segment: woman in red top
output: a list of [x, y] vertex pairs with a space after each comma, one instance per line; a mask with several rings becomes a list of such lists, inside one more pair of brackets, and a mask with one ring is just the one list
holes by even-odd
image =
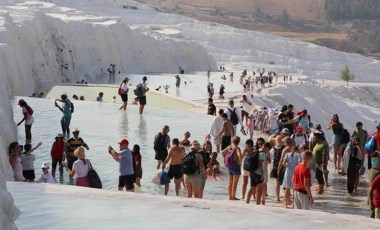
[[64, 146], [65, 144], [64, 139], [62, 134], [58, 134], [55, 138], [55, 142], [52, 145], [51, 151], [52, 165], [52, 175], [54, 179], [55, 177], [55, 173], [57, 164], [59, 163], [59, 169], [61, 179], [63, 176], [63, 171], [62, 162], [64, 159]]

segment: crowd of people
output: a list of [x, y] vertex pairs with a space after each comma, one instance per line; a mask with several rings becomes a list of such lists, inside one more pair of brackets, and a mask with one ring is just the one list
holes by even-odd
[[[170, 179], [174, 179], [175, 193], [179, 196], [181, 186], [186, 187], [187, 197], [203, 198], [207, 180], [216, 180], [227, 171], [229, 181], [227, 191], [228, 199], [232, 201], [242, 199], [249, 204], [254, 198], [256, 205], [265, 205], [270, 179], [275, 183], [275, 193], [278, 203], [283, 199], [285, 209], [292, 206], [299, 209], [310, 209], [314, 202], [313, 184], [317, 186], [317, 194], [323, 194], [325, 189], [329, 187], [328, 178], [329, 172], [328, 167], [330, 152], [327, 137], [320, 124], [313, 125], [312, 118], [306, 109], [295, 110], [293, 105], [283, 105], [281, 109], [261, 107], [257, 108], [253, 103], [253, 96], [244, 95], [239, 101], [241, 108], [236, 107], [234, 99], [229, 101], [227, 108], [216, 111], [210, 92], [208, 113], [214, 117], [203, 144], [196, 140], [190, 141], [191, 135], [187, 130], [182, 139], [169, 137], [170, 128], [166, 124], [154, 139], [153, 148], [157, 162], [156, 169], [162, 170], [161, 177], [168, 176], [169, 180], [163, 179], [161, 184], [165, 186], [164, 193], [168, 195]], [[369, 198], [372, 217], [380, 218], [380, 124], [371, 135], [364, 129], [361, 122], [356, 122], [356, 129], [351, 136], [340, 121], [338, 114], [334, 114], [325, 128], [332, 131], [333, 135], [331, 142], [335, 172], [347, 176], [347, 190], [350, 195], [355, 194], [358, 188], [360, 177], [367, 167], [370, 184]], [[62, 134], [57, 134], [51, 148], [52, 172], [47, 162], [43, 163], [40, 182], [54, 183], [57, 167], [61, 178], [65, 167], [71, 179], [76, 174], [75, 185], [90, 187], [88, 177], [90, 161], [86, 159], [85, 152], [89, 147], [79, 135], [79, 129], [70, 130], [71, 117], [74, 111], [73, 103], [68, 99], [66, 94], [62, 94], [60, 99], [56, 99], [55, 105], [64, 114], [61, 120]], [[10, 161], [17, 181], [35, 181], [33, 161], [36, 159], [33, 153], [42, 143], [33, 148], [30, 144], [32, 138], [31, 133], [32, 113], [26, 102], [22, 98], [19, 102], [24, 116], [18, 125], [25, 121], [26, 146], [22, 146], [15, 142], [11, 143], [9, 147]], [[124, 138], [118, 142], [120, 151], [116, 151], [112, 146], [108, 146], [108, 152], [119, 165], [118, 190], [134, 191], [136, 185], [140, 186], [143, 170], [139, 145], [134, 145], [131, 151], [128, 139]], [[145, 93], [149, 90], [146, 83], [147, 78], [143, 77], [142, 81], [134, 90], [140, 105], [139, 113], [142, 114], [146, 101]], [[120, 95], [124, 103], [120, 108], [125, 110], [128, 99], [128, 77], [120, 85]], [[238, 134], [238, 125], [242, 136], [249, 135], [245, 143], [244, 148], [240, 148], [241, 138]], [[244, 175], [241, 189], [242, 198], [237, 198], [240, 175]], [[369, 152], [367, 145], [372, 136], [376, 147]], [[261, 136], [255, 142], [252, 138], [257, 130]], [[223, 169], [218, 161], [218, 155], [222, 156], [224, 163]], [[364, 166], [364, 158], [368, 157], [368, 166]], [[281, 197], [281, 186], [284, 192]], [[217, 148], [213, 152], [213, 144]], [[62, 102], [60, 107], [57, 102]]]

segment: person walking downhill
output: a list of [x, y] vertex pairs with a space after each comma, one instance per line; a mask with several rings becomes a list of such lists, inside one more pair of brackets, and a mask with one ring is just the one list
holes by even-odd
[[226, 113], [223, 113], [222, 116], [224, 120], [221, 131], [219, 133], [215, 138], [216, 139], [221, 136], [222, 136], [221, 141], [221, 149], [223, 150], [228, 147], [231, 143], [231, 139], [232, 137], [235, 133], [233, 129], [233, 125], [231, 121], [228, 118]]
[[64, 151], [65, 143], [62, 134], [57, 134], [56, 138], [55, 136], [55, 141], [52, 145], [51, 149], [52, 167], [52, 175], [54, 179], [55, 177], [55, 175], [57, 164], [59, 168], [60, 178], [64, 177], [63, 176], [63, 165], [61, 165], [64, 158]]
[[360, 148], [360, 139], [357, 137], [353, 137], [350, 142], [348, 147], [345, 149], [344, 154], [344, 165], [343, 172], [347, 172], [347, 190], [350, 195], [355, 191], [356, 193], [357, 187], [356, 181], [357, 183], [359, 176], [359, 171], [363, 164], [363, 157]]
[[139, 95], [139, 105], [140, 103], [139, 109], [139, 113], [142, 114], [145, 106], [147, 102], [146, 97], [146, 93], [147, 91], [148, 93], [149, 89], [147, 86], [147, 78], [145, 75], [142, 79], [141, 85], [141, 89], [142, 93], [140, 97]]
[[341, 139], [343, 131], [344, 128], [342, 123], [340, 123], [339, 116], [336, 114], [334, 114], [327, 127], [327, 131], [328, 130], [332, 129], [333, 133], [332, 144], [333, 144], [334, 158], [334, 162], [335, 170], [341, 170], [342, 149]]
[[123, 105], [118, 109], [121, 110], [126, 110], [128, 103], [128, 94], [129, 90], [128, 85], [129, 80], [128, 78], [124, 78], [121, 84], [120, 83], [121, 94], [120, 94], [122, 102], [123, 102]]
[[375, 210], [374, 206], [371, 205], [372, 197], [373, 195], [371, 189], [371, 185], [375, 178], [380, 175], [380, 153], [379, 151], [375, 151], [370, 156], [372, 161], [370, 162], [371, 166], [371, 168], [368, 173], [368, 179], [369, 187], [367, 197], [368, 204], [370, 205], [370, 218], [375, 218]]
[[[69, 138], [65, 144], [66, 155], [67, 161], [67, 165], [70, 170], [72, 170], [73, 164], [77, 159], [77, 156], [76, 158], [74, 152], [78, 147], [82, 146], [89, 150], [89, 147], [79, 135], [80, 131], [76, 128], [72, 131], [73, 137]], [[70, 176], [70, 184], [72, 181], [72, 176]]]
[[236, 196], [237, 187], [241, 173], [241, 169], [242, 155], [240, 148], [238, 147], [240, 142], [240, 137], [238, 136], [234, 136], [232, 140], [232, 144], [226, 148], [222, 150], [222, 153], [224, 160], [225, 165], [228, 169], [229, 177], [229, 181], [228, 190], [229, 200], [239, 200]]
[[278, 170], [282, 153], [283, 150], [285, 146], [284, 146], [283, 142], [283, 138], [281, 135], [276, 137], [275, 146], [271, 149], [270, 153], [273, 160], [272, 168], [271, 177], [275, 178], [276, 181], [275, 190], [276, 197], [278, 202], [280, 201], [280, 186]]
[[122, 192], [125, 186], [127, 192], [134, 192], [135, 174], [134, 170], [133, 169], [133, 156], [132, 151], [128, 148], [129, 142], [127, 139], [122, 139], [118, 141], [120, 152], [116, 152], [110, 145], [108, 148], [108, 152], [112, 157], [115, 161], [119, 163], [119, 177], [118, 190]]
[[285, 200], [284, 204], [285, 208], [289, 208], [287, 206], [292, 204], [290, 197], [290, 190], [293, 189], [293, 184], [292, 177], [293, 179], [294, 170], [296, 166], [301, 160], [301, 156], [298, 152], [298, 147], [293, 145], [291, 149], [291, 152], [286, 154], [283, 160], [282, 164], [286, 167], [284, 179], [283, 184], [283, 186], [285, 190]]
[[195, 171], [193, 172], [184, 172], [185, 176], [184, 180], [185, 180], [187, 192], [187, 197], [192, 199], [193, 195], [196, 198], [201, 198], [200, 192], [202, 181], [201, 177], [207, 177], [206, 169], [203, 162], [203, 158], [201, 154], [199, 154], [200, 149], [201, 149], [200, 145], [198, 141], [194, 140], [190, 148], [192, 150], [185, 157], [183, 163], [188, 162], [186, 159], [193, 161], [192, 163], [195, 167]]
[[224, 111], [223, 109], [219, 109], [218, 114], [219, 115], [214, 117], [208, 134], [206, 137], [206, 139], [210, 140], [212, 136], [214, 139], [214, 143], [216, 146], [216, 152], [219, 153], [222, 140], [222, 136], [218, 136], [218, 135], [221, 129], [222, 131], [224, 120], [222, 116], [223, 116]]
[[327, 151], [326, 146], [322, 138], [323, 138], [322, 134], [320, 133], [314, 133], [314, 137], [316, 144], [313, 149], [313, 156], [315, 167], [315, 176], [318, 183], [318, 194], [322, 194], [324, 190], [324, 186], [325, 182], [324, 180], [323, 171], [327, 170], [327, 159], [326, 154], [328, 154], [328, 149]]
[[[72, 114], [74, 111], [74, 107], [72, 102], [68, 99], [67, 94], [68, 93], [64, 93], [61, 95], [61, 99], [56, 99], [55, 102], [55, 106], [63, 113], [63, 117], [61, 119], [61, 123], [62, 131], [64, 138], [65, 139], [69, 139], [70, 135], [70, 128], [69, 128], [72, 116]], [[63, 105], [61, 108], [57, 103], [57, 101], [59, 101], [63, 103]]]
[[[168, 173], [171, 180], [172, 179], [174, 178], [175, 190], [177, 197], [179, 194], [180, 189], [182, 178], [183, 180], [183, 174], [181, 168], [181, 164], [185, 154], [184, 148], [179, 146], [179, 140], [175, 137], [172, 141], [172, 145], [169, 151], [168, 155], [162, 165], [163, 170], [165, 168], [168, 163], [169, 165], [169, 169]], [[169, 190], [169, 184], [165, 184], [165, 194], [166, 196]]]
[[[380, 151], [380, 123], [376, 125], [376, 129], [373, 133], [372, 132], [370, 136], [374, 136], [374, 137], [376, 144], [376, 151]], [[370, 170], [372, 166], [371, 161], [372, 163], [372, 161], [371, 157], [372, 153], [368, 153], [368, 170]]]
[[22, 99], [21, 98], [18, 102], [18, 105], [22, 108], [23, 118], [17, 125], [17, 126], [21, 125], [25, 120], [25, 139], [26, 139], [25, 143], [27, 144], [31, 144], [32, 139], [32, 135], [31, 131], [32, 125], [34, 121], [33, 113], [33, 109]]
[[235, 101], [231, 100], [229, 102], [229, 107], [225, 109], [224, 113], [227, 114], [228, 119], [232, 122], [233, 125], [234, 135], [236, 135], [237, 124], [238, 125], [239, 123], [242, 129], [243, 127], [241, 119], [241, 116], [240, 109], [238, 109], [235, 107], [234, 106], [234, 102]]
[[296, 209], [300, 209], [309, 210], [311, 206], [312, 206], [314, 202], [313, 197], [311, 191], [311, 175], [309, 166], [313, 161], [313, 156], [310, 151], [306, 151], [302, 153], [302, 159], [301, 163], [296, 166], [294, 170], [294, 174], [292, 179], [295, 192], [293, 199], [294, 199], [294, 205]]
[[85, 158], [85, 151], [83, 147], [78, 147], [74, 152], [74, 154], [77, 159], [73, 164], [72, 169], [67, 168], [69, 167], [65, 163], [65, 167], [68, 172], [69, 176], [72, 177], [76, 174], [76, 180], [75, 185], [77, 186], [86, 187], [90, 187], [90, 182], [88, 178], [88, 173], [90, 168], [89, 164], [90, 165], [89, 161]]
[[156, 168], [157, 170], [161, 168], [161, 163], [166, 160], [166, 159], [168, 155], [168, 148], [170, 148], [170, 138], [168, 134], [168, 133], [170, 130], [169, 126], [165, 125], [162, 129], [162, 131], [158, 133], [155, 137], [153, 145], [154, 146], [155, 156], [156, 161], [157, 159], [157, 164]]

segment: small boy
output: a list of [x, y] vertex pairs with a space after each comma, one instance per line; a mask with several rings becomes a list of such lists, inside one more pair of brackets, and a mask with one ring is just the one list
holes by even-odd
[[20, 157], [22, 166], [23, 168], [23, 175], [26, 181], [29, 182], [34, 182], [35, 178], [34, 166], [35, 156], [32, 152], [42, 145], [42, 142], [39, 142], [36, 147], [32, 148], [31, 144], [25, 144], [24, 147], [24, 151], [21, 155]]
[[184, 139], [180, 142], [180, 145], [184, 147], [188, 147], [192, 144], [190, 144], [190, 140], [189, 139], [191, 135], [189, 131], [186, 131], [184, 135]]
[[60, 175], [61, 179], [63, 176], [63, 171], [62, 162], [64, 159], [64, 149], [65, 143], [64, 138], [62, 134], [57, 134], [56, 138], [55, 136], [55, 141], [52, 145], [51, 151], [52, 165], [52, 175], [54, 179], [57, 165], [58, 163]]
[[55, 182], [55, 181], [53, 177], [49, 171], [49, 166], [47, 162], [43, 162], [42, 166], [41, 167], [43, 173], [41, 175], [38, 181], [36, 182], [43, 183], [50, 183], [54, 184]]
[[112, 103], [116, 103], [116, 96], [113, 96]]
[[207, 173], [215, 178], [217, 173], [219, 173], [220, 172], [219, 167], [219, 162], [217, 160], [217, 152], [213, 152], [211, 155], [211, 157], [210, 161], [207, 166]]

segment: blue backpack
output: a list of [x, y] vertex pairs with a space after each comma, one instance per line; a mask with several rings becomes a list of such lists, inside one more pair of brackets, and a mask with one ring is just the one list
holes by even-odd
[[368, 153], [372, 153], [376, 151], [377, 149], [377, 144], [375, 138], [378, 135], [373, 135], [369, 137], [366, 142], [364, 148], [365, 146], [365, 148]]

